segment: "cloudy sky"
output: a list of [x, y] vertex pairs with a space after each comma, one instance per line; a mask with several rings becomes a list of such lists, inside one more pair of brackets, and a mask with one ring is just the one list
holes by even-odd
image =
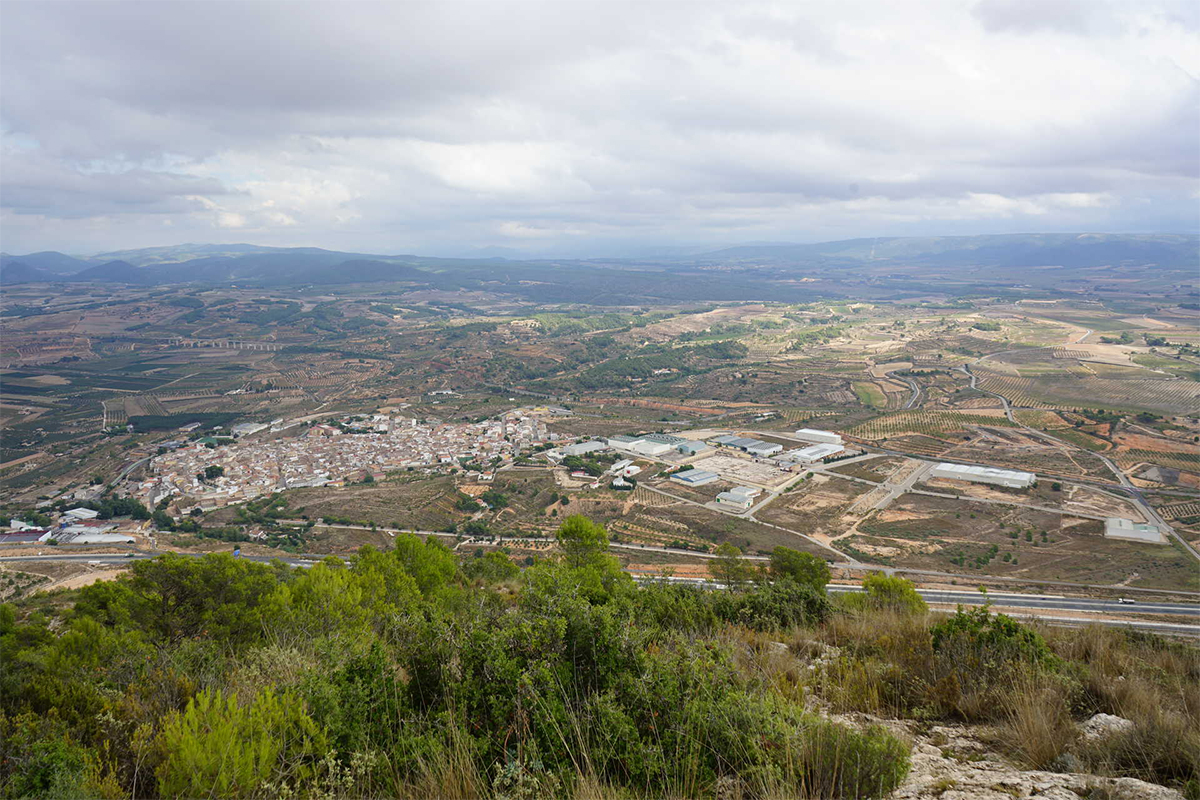
[[75, 253], [186, 242], [249, 242], [391, 253], [464, 254], [492, 246], [546, 254], [634, 252], [644, 247], [757, 241], [813, 241], [861, 236], [1081, 230], [1195, 232], [1200, 191], [1200, 6], [1192, 2], [1061, 0], [754, 2], [440, 2], [427, 3], [0, 2], [0, 234], [7, 253], [54, 249]]

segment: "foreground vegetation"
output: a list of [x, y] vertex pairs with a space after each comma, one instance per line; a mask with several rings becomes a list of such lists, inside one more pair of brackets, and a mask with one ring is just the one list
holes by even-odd
[[[1186, 787], [1197, 781], [1200, 662], [1191, 648], [1099, 630], [1042, 634], [986, 610], [933, 618], [907, 582], [878, 575], [836, 609], [824, 595], [828, 572], [817, 559], [781, 548], [762, 575], [728, 562], [731, 591], [633, 583], [608, 553], [606, 532], [583, 517], [570, 517], [558, 532], [563, 557], [521, 570], [500, 552], [459, 560], [439, 543], [402, 535], [387, 552], [365, 548], [347, 565], [333, 558], [304, 571], [214, 555], [198, 558], [170, 555], [134, 564], [128, 577], [0, 608], [0, 741], [4, 742], [2, 794], [13, 797], [485, 797], [508, 798], [640, 796], [880, 797], [895, 789], [907, 774], [909, 744], [881, 727], [830, 722], [816, 708], [900, 718], [996, 722], [1013, 756], [1037, 767], [1071, 763]], [[1135, 728], [1101, 745], [1079, 743], [1073, 721], [1098, 710], [1133, 718]]]

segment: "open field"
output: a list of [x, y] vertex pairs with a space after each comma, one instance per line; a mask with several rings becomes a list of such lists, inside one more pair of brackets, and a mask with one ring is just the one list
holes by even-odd
[[1192, 557], [1169, 545], [1147, 545], [1106, 539], [1102, 535], [1102, 523], [1062, 514], [908, 494], [858, 527], [863, 535], [844, 540], [850, 547], [885, 557], [892, 565], [949, 571], [965, 570], [1012, 577], [1152, 587], [1200, 588], [1200, 576]]

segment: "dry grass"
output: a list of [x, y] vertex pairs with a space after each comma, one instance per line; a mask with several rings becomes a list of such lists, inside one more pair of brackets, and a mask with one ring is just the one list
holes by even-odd
[[1055, 677], [1028, 672], [1017, 679], [1008, 698], [1008, 716], [1000, 731], [1002, 743], [1017, 754], [1022, 762], [1035, 769], [1047, 769], [1078, 739], [1079, 733], [1069, 711], [1069, 689]]

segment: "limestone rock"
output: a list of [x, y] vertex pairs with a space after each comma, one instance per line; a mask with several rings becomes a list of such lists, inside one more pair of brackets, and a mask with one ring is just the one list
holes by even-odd
[[1122, 733], [1133, 729], [1134, 723], [1127, 719], [1112, 715], [1099, 713], [1089, 719], [1080, 726], [1084, 739], [1091, 740], [1105, 738], [1114, 734]]

